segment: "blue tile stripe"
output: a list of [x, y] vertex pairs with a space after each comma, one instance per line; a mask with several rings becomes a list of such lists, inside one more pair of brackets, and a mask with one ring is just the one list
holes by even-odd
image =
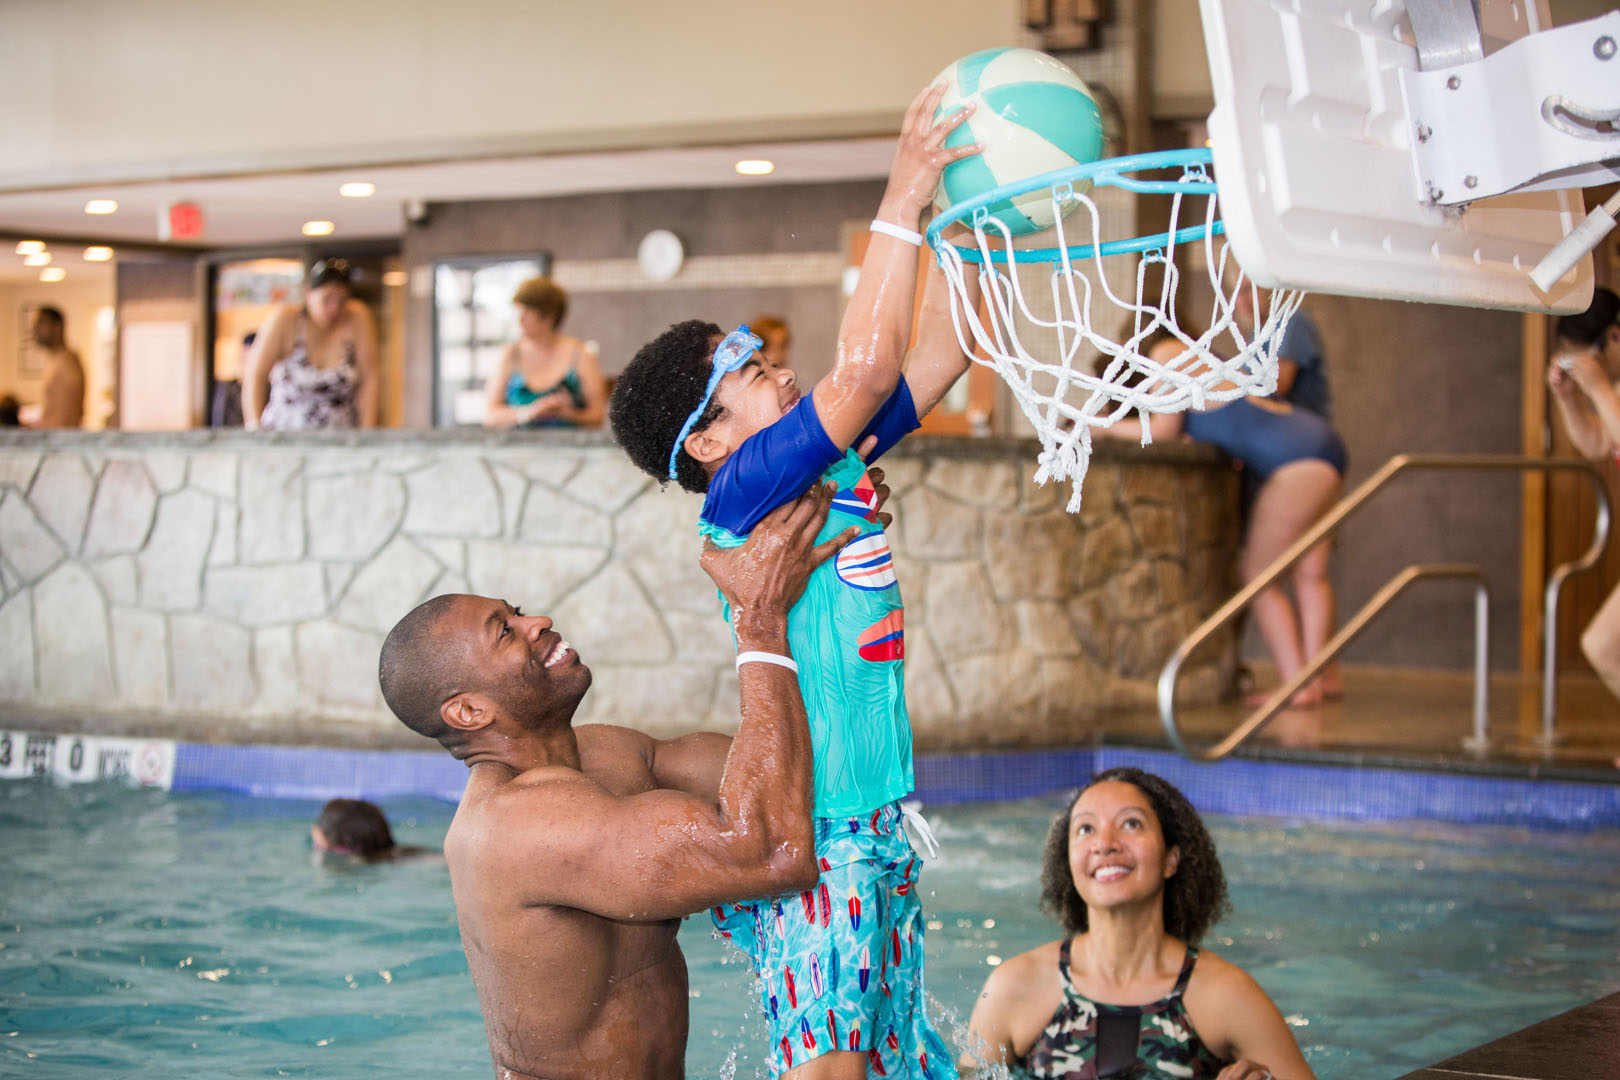
[[382, 798], [415, 795], [458, 801], [467, 779], [467, 766], [440, 751], [359, 751], [301, 747], [223, 745], [183, 743], [177, 745], [173, 790], [223, 788], [259, 797], [323, 800], [334, 797]]
[[[1190, 762], [1168, 751], [1105, 745], [1086, 749], [927, 756], [916, 760], [916, 797], [929, 804], [1038, 797], [1070, 791], [1096, 772], [1116, 766], [1135, 766], [1162, 776], [1180, 788], [1202, 812], [1249, 816], [1376, 821], [1409, 819], [1586, 830], [1620, 827], [1620, 785], [1284, 761], [1230, 760], [1212, 765]], [[258, 797], [317, 800], [341, 796], [379, 799], [422, 795], [452, 802], [459, 799], [467, 778], [466, 766], [439, 751], [362, 751], [307, 747], [227, 745], [176, 743], [172, 786], [174, 790], [226, 789]]]

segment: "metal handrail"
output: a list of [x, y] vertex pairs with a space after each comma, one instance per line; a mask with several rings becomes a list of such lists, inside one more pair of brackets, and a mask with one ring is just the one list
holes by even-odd
[[1160, 716], [1169, 740], [1178, 751], [1194, 760], [1215, 761], [1225, 757], [1285, 707], [1292, 696], [1322, 670], [1410, 585], [1422, 578], [1467, 578], [1475, 581], [1476, 619], [1474, 732], [1464, 745], [1481, 749], [1485, 744], [1485, 713], [1488, 690], [1488, 589], [1477, 567], [1454, 564], [1411, 566], [1396, 575], [1314, 656], [1227, 737], [1208, 750], [1194, 746], [1182, 735], [1175, 714], [1175, 687], [1182, 665], [1214, 632], [1237, 616], [1257, 596], [1400, 473], [1411, 471], [1584, 472], [1592, 483], [1598, 508], [1592, 543], [1579, 558], [1555, 568], [1548, 580], [1543, 599], [1544, 623], [1542, 729], [1538, 742], [1554, 743], [1556, 702], [1555, 670], [1558, 596], [1567, 578], [1593, 568], [1607, 544], [1611, 515], [1609, 495], [1599, 473], [1589, 462], [1484, 454], [1402, 454], [1392, 458], [1327, 513], [1275, 561], [1211, 615], [1180, 644], [1161, 672], [1157, 687]]

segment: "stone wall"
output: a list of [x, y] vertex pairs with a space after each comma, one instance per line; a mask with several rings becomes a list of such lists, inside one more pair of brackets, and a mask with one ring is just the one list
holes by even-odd
[[[696, 497], [658, 489], [597, 433], [483, 435], [452, 432], [291, 436], [195, 432], [164, 436], [7, 433], [0, 441], [0, 709], [16, 726], [82, 720], [125, 731], [197, 737], [420, 745], [383, 707], [375, 678], [379, 645], [393, 622], [421, 599], [446, 591], [476, 591], [551, 615], [596, 674], [583, 719], [632, 723], [656, 734], [733, 725], [737, 703], [731, 646], [712, 585], [697, 567]], [[1032, 486], [1033, 443], [915, 438], [887, 458], [896, 563], [908, 602], [908, 687], [919, 747], [931, 749], [1052, 744], [1081, 738], [1109, 709], [1151, 703], [1155, 674], [1179, 638], [1231, 592], [1237, 537], [1235, 476], [1206, 449], [1102, 445], [1091, 468], [1083, 514], [1065, 515], [1059, 489]], [[1208, 700], [1229, 681], [1236, 648], [1229, 637], [1183, 680], [1184, 701]]]

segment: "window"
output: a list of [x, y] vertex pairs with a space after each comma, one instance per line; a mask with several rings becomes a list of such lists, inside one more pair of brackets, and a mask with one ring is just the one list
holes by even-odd
[[487, 412], [487, 380], [498, 370], [503, 351], [520, 337], [519, 319], [511, 299], [521, 282], [549, 271], [550, 257], [542, 254], [523, 258], [469, 258], [442, 260], [434, 263], [434, 360], [435, 380], [434, 421], [436, 426], [481, 425]]

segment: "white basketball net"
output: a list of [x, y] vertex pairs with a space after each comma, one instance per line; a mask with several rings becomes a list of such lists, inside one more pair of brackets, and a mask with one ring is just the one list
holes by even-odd
[[[1070, 479], [1074, 490], [1066, 509], [1076, 513], [1091, 453], [1091, 427], [1108, 427], [1134, 412], [1142, 419], [1142, 444], [1151, 442], [1146, 414], [1177, 412], [1275, 390], [1280, 333], [1303, 299], [1303, 292], [1277, 289], [1268, 308], [1256, 289], [1250, 310], [1267, 314], [1250, 338], [1239, 327], [1235, 305], [1240, 289], [1255, 289], [1232, 258], [1225, 239], [1216, 240], [1217, 195], [1175, 191], [1166, 234], [1153, 238], [1163, 243], [1144, 252], [1102, 255], [1102, 216], [1090, 195], [1062, 182], [1052, 187], [1056, 257], [1049, 274], [1051, 313], [1034, 311], [1023, 290], [1038, 279], [1029, 250], [1017, 251], [1005, 225], [982, 212], [975, 215], [973, 230], [980, 261], [975, 266], [947, 241], [934, 243], [953, 292], [952, 315], [960, 345], [974, 360], [999, 372], [1042, 442], [1036, 483]], [[1182, 244], [1201, 243], [1214, 302], [1196, 339], [1180, 330], [1176, 303], [1182, 280], [1175, 261], [1177, 222], [1184, 203], [1203, 200], [1203, 237]], [[1110, 285], [1103, 259], [1115, 267], [1137, 257], [1134, 296], [1121, 298]], [[1069, 223], [1090, 221], [1090, 251], [1070, 247], [1059, 206], [1078, 202]], [[1180, 350], [1160, 346], [1160, 360], [1149, 357], [1141, 347], [1161, 326], [1174, 335]], [[985, 319], [969, 301], [968, 276], [975, 275], [985, 300]], [[1176, 166], [1183, 180], [1210, 187], [1202, 166]], [[1151, 267], [1162, 268], [1161, 284], [1155, 291], [1149, 280]], [[1044, 359], [1026, 346], [1026, 337], [1039, 343]], [[1118, 183], [1120, 176], [1104, 174], [1095, 183]], [[1087, 368], [1100, 355], [1098, 375]]]

